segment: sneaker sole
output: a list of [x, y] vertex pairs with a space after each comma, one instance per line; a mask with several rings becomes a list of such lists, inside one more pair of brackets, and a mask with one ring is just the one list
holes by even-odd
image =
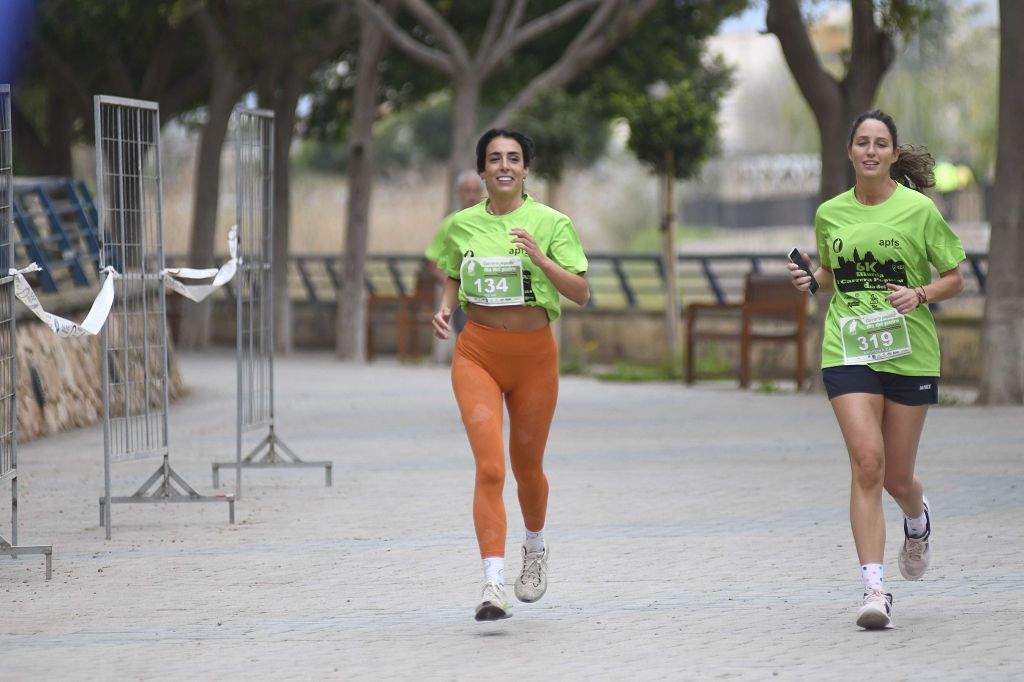
[[543, 594], [537, 597], [532, 599], [523, 597], [517, 594], [517, 600], [523, 603], [535, 603], [539, 601], [543, 596]]
[[510, 617], [511, 613], [506, 611], [499, 606], [491, 604], [481, 606], [476, 612], [475, 621], [494, 621], [504, 619]]
[[869, 611], [859, 615], [856, 623], [859, 627], [870, 630], [885, 629], [892, 625], [892, 618], [883, 613], [876, 611]]

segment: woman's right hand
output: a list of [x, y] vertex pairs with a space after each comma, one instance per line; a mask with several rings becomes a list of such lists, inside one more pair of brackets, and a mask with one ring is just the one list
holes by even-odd
[[433, 331], [436, 338], [443, 340], [448, 339], [451, 333], [451, 327], [450, 323], [452, 312], [450, 308], [442, 306], [434, 316], [432, 321]]
[[787, 267], [794, 287], [801, 291], [808, 291], [810, 286], [811, 277], [808, 273], [812, 272], [809, 256], [805, 253], [801, 253], [802, 258], [806, 264], [806, 268], [802, 269], [796, 264], [792, 262], [787, 262]]

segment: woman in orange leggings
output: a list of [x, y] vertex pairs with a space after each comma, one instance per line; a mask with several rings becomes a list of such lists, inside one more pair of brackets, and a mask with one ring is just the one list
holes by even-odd
[[574, 228], [569, 218], [537, 202], [524, 192], [533, 152], [532, 140], [519, 132], [494, 128], [483, 135], [476, 146], [477, 168], [488, 190], [487, 199], [454, 215], [438, 263], [448, 276], [440, 306], [433, 322], [436, 337], [449, 338], [452, 310], [461, 303], [470, 321], [457, 339], [452, 368], [452, 384], [476, 463], [473, 516], [484, 569], [484, 588], [475, 613], [476, 620], [497, 620], [512, 615], [504, 584], [506, 517], [502, 494], [505, 476], [505, 452], [502, 429], [503, 399], [510, 419], [509, 455], [527, 535], [522, 550], [523, 568], [515, 583], [516, 598], [527, 603], [539, 600], [546, 591], [548, 548], [543, 539], [549, 486], [542, 467], [545, 447], [557, 399], [559, 359], [549, 324], [560, 315], [560, 295], [584, 306], [589, 299], [589, 288], [584, 277], [588, 264]]

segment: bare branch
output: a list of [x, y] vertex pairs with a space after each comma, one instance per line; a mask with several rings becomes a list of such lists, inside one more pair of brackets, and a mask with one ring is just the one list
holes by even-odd
[[456, 70], [455, 57], [437, 49], [431, 48], [414, 39], [404, 30], [375, 3], [368, 0], [357, 0], [361, 19], [373, 21], [392, 43], [411, 57], [427, 65], [442, 71], [453, 76]]
[[522, 18], [525, 2], [514, 8], [520, 11], [514, 15], [516, 22], [507, 22], [500, 42], [492, 46], [487, 46], [482, 43], [477, 56], [477, 72], [484, 76], [490, 73], [503, 61], [519, 48], [547, 32], [555, 29], [576, 17], [582, 12], [599, 3], [605, 4], [594, 16], [612, 9], [622, 0], [573, 0], [519, 28], [517, 23]]
[[[498, 32], [502, 25], [507, 27], [509, 23], [504, 20], [508, 10], [508, 0], [498, 0], [492, 4], [492, 8], [480, 44], [482, 46], [495, 44]], [[519, 6], [524, 4], [524, 0], [517, 0], [516, 10]]]
[[[511, 100], [494, 118], [488, 128], [504, 125], [513, 115], [533, 102], [540, 94], [565, 85], [618, 44], [654, 6], [658, 0], [636, 0], [636, 2], [627, 2], [603, 7], [591, 17], [584, 29], [577, 35], [558, 61], [534, 79]], [[618, 10], [613, 18], [609, 16], [614, 10]], [[594, 35], [603, 30], [600, 35]]]
[[623, 4], [623, 0], [573, 0], [561, 6], [557, 9], [529, 22], [516, 32], [511, 41], [509, 50], [514, 51], [523, 45], [532, 41], [541, 35], [557, 28], [567, 23], [585, 11], [595, 6], [601, 5], [595, 15], [605, 12], [612, 12], [618, 5]]
[[834, 78], [823, 69], [819, 57], [812, 44], [806, 26], [800, 13], [800, 3], [796, 0], [769, 0], [766, 21], [767, 30], [777, 36], [787, 63], [802, 93], [815, 116], [819, 117], [834, 107], [834, 98], [839, 85]]
[[432, 6], [424, 0], [402, 0], [403, 4], [440, 42], [446, 48], [447, 52], [455, 61], [457, 65], [463, 68], [468, 68], [470, 64], [470, 57], [465, 45], [461, 38], [457, 33]]
[[852, 90], [859, 93], [868, 100], [873, 100], [882, 77], [891, 65], [895, 55], [892, 38], [875, 24], [874, 2], [851, 2], [852, 35], [850, 68], [843, 82]]

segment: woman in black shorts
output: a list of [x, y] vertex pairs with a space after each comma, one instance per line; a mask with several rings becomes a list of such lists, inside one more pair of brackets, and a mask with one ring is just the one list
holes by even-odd
[[[938, 403], [939, 347], [934, 320], [927, 304], [956, 296], [964, 286], [958, 265], [966, 257], [961, 244], [930, 199], [919, 191], [934, 184], [932, 156], [921, 146], [899, 145], [893, 118], [878, 110], [864, 113], [854, 121], [847, 149], [856, 174], [856, 186], [819, 206], [815, 216], [815, 232], [820, 265], [813, 274], [823, 290], [834, 289], [825, 320], [822, 349], [822, 377], [846, 444], [852, 469], [850, 519], [866, 591], [855, 622], [868, 630], [891, 626], [893, 596], [885, 591], [882, 571], [885, 531], [881, 494], [884, 487], [904, 512], [904, 544], [897, 563], [905, 580], [920, 580], [931, 558], [930, 508], [914, 470], [918, 446], [929, 404]], [[810, 287], [810, 259], [803, 253], [808, 271], [789, 265], [794, 285], [804, 291]], [[931, 266], [941, 275], [932, 281]]]

